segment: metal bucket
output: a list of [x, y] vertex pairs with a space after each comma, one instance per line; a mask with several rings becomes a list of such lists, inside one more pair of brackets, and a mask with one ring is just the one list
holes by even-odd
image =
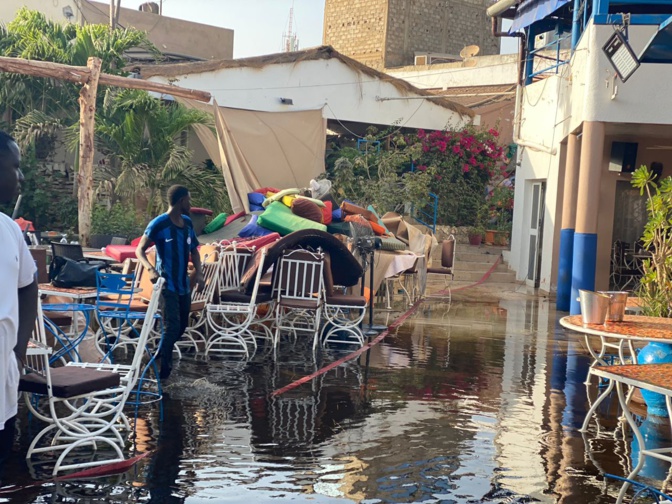
[[624, 317], [628, 296], [628, 292], [614, 291], [600, 291], [597, 293], [606, 295], [610, 297], [609, 308], [606, 320], [610, 322], [622, 322]]
[[591, 291], [583, 290], [579, 290], [579, 299], [583, 321], [584, 324], [604, 324], [606, 320], [609, 311], [609, 307], [611, 300], [610, 296]]

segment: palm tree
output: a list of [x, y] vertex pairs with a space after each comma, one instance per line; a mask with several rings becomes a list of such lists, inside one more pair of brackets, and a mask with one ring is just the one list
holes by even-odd
[[175, 102], [170, 103], [153, 98], [146, 92], [135, 90], [108, 90], [105, 94], [104, 103], [96, 117], [96, 130], [97, 150], [106, 157], [100, 172], [103, 189], [126, 202], [133, 202], [139, 215], [155, 215], [165, 207], [165, 191], [171, 185], [177, 183], [187, 185], [197, 201], [201, 198], [214, 195], [219, 208], [225, 207], [227, 199], [223, 175], [217, 170], [209, 170], [191, 162], [192, 152], [183, 144], [184, 136], [194, 125], [204, 125], [212, 127], [212, 116], [197, 110], [190, 110]]

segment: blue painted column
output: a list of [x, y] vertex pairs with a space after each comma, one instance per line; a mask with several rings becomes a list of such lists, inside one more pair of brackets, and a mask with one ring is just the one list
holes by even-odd
[[576, 134], [570, 134], [568, 139], [563, 188], [563, 200], [560, 238], [556, 304], [556, 310], [566, 312], [570, 310], [570, 305], [572, 281], [573, 253], [576, 215], [578, 183], [580, 162], [580, 140]]
[[605, 123], [594, 121], [584, 122], [580, 153], [580, 165], [578, 185], [576, 222], [573, 247], [572, 268], [572, 283], [570, 303], [570, 314], [580, 314], [580, 305], [577, 299], [579, 289], [594, 290], [595, 286], [595, 278], [600, 185], [604, 151]]

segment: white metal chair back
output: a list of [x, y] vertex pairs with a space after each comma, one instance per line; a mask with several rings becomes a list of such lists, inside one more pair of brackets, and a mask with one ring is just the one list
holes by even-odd
[[279, 301], [309, 301], [319, 305], [324, 285], [323, 271], [324, 263], [324, 255], [321, 251], [315, 252], [300, 249], [285, 252], [279, 262], [279, 270], [276, 276], [276, 293]]
[[254, 249], [238, 249], [235, 243], [219, 252], [219, 293], [234, 290], [240, 290], [242, 286], [242, 281], [243, 275], [254, 252]]
[[191, 293], [191, 300], [192, 304], [203, 303], [209, 303], [212, 299], [216, 287], [217, 287], [220, 265], [219, 261], [203, 261], [201, 268], [205, 284], [203, 290], [199, 292], [197, 286], [194, 286]]
[[29, 350], [26, 357], [25, 366], [27, 371], [36, 372], [44, 376], [48, 373], [50, 352], [47, 341], [41, 300], [38, 298], [37, 313], [34, 327], [29, 344]]

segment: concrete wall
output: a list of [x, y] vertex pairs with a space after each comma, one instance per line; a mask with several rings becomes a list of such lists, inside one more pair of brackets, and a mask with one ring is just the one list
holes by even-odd
[[387, 0], [327, 0], [325, 4], [323, 34], [323, 43], [332, 46], [341, 53], [374, 68], [382, 69], [384, 65], [384, 49], [387, 24]]
[[491, 4], [483, 0], [389, 0], [385, 63], [388, 68], [413, 64], [415, 52], [431, 52], [458, 55], [465, 46], [478, 45], [483, 55], [499, 53], [499, 39], [491, 36], [491, 22], [485, 13], [485, 8]]
[[375, 68], [394, 67], [414, 64], [415, 52], [430, 52], [457, 55], [466, 45], [479, 45], [482, 54], [499, 54], [499, 40], [490, 34], [490, 22], [485, 13], [488, 0], [326, 0], [324, 21], [323, 44], [331, 45], [338, 51]]
[[[234, 30], [191, 22], [122, 7], [119, 19], [120, 24], [125, 27], [133, 27], [147, 32], [150, 40], [164, 53], [203, 59], [232, 59]], [[109, 4], [84, 0], [0, 0], [0, 21], [6, 23], [12, 20], [20, 8], [24, 6], [44, 13], [48, 19], [62, 23], [68, 21], [62, 10], [69, 5], [74, 15], [72, 22], [109, 24]]]
[[[178, 19], [130, 9], [122, 8], [119, 18], [119, 23], [125, 27], [133, 27], [139, 30], [146, 31], [151, 42], [155, 44], [159, 50], [165, 53], [204, 59], [231, 59], [233, 55], [233, 42], [234, 34], [233, 30]], [[109, 4], [83, 0], [81, 3], [83, 19], [89, 23], [109, 23]]]
[[[276, 64], [258, 68], [245, 67], [224, 69], [207, 73], [186, 75], [175, 80], [176, 84], [187, 88], [210, 91], [220, 106], [268, 111], [285, 111], [323, 108], [324, 118], [370, 124], [398, 125], [415, 128], [440, 129], [447, 127], [460, 127], [470, 121], [469, 116], [462, 117], [453, 111], [426, 100], [414, 99], [410, 100], [398, 99], [387, 101], [377, 101], [375, 97], [405, 98], [398, 89], [390, 83], [361, 74], [335, 59], [306, 61], [288, 64]], [[290, 98], [294, 105], [282, 104], [279, 98]], [[150, 80], [167, 83], [167, 78], [154, 77]]]

